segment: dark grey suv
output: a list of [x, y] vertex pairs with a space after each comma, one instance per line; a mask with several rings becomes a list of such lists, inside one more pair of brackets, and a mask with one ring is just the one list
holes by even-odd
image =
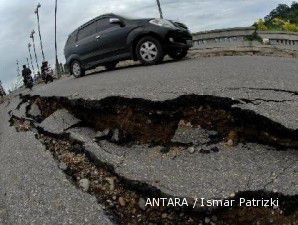
[[175, 60], [179, 60], [186, 56], [189, 49], [192, 45], [192, 36], [186, 26], [180, 23], [162, 19], [129, 19], [113, 14], [106, 14], [98, 17], [88, 22], [77, 29], [69, 36], [64, 51], [66, 59], [66, 64], [69, 68], [72, 74], [76, 77], [80, 77], [84, 75], [86, 70], [95, 68], [100, 65], [104, 66], [109, 70], [114, 69], [119, 61], [129, 59], [138, 60], [145, 65], [150, 65], [160, 63], [166, 54]]

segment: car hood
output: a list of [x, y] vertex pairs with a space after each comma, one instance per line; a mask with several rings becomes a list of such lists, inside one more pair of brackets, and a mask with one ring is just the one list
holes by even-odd
[[[183, 30], [189, 30], [187, 26], [184, 24], [180, 22], [178, 22], [171, 20], [167, 20], [171, 22], [172, 22], [174, 26], [178, 29]], [[148, 23], [149, 21], [154, 19], [156, 18], [147, 18], [143, 19], [137, 19], [131, 20], [140, 25], [142, 25]]]
[[188, 27], [184, 24], [180, 22], [172, 21], [171, 21], [175, 26], [176, 27], [183, 30], [188, 30]]

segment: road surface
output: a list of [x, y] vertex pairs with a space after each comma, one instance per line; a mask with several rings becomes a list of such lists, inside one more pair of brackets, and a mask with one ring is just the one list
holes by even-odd
[[[182, 132], [175, 131], [175, 141], [187, 143], [187, 147], [176, 146], [168, 148], [166, 152], [163, 145], [136, 144], [124, 145], [117, 143], [119, 130], [112, 128], [108, 131], [112, 134], [112, 138], [96, 140], [103, 133], [88, 125], [88, 117], [80, 126], [80, 117], [87, 108], [79, 108], [73, 100], [80, 99], [87, 102], [91, 100], [99, 102], [108, 97], [121, 96], [132, 100], [136, 98], [159, 102], [163, 107], [164, 100], [171, 100], [183, 95], [209, 95], [215, 97], [225, 97], [238, 101], [228, 109], [253, 110], [256, 119], [272, 121], [275, 126], [281, 126], [288, 132], [297, 133], [298, 123], [298, 59], [254, 56], [241, 56], [239, 57], [224, 57], [189, 59], [177, 62], [168, 61], [160, 65], [147, 67], [139, 66], [126, 66], [110, 72], [102, 71], [77, 79], [67, 77], [47, 85], [38, 85], [31, 91], [22, 91], [22, 95], [39, 96], [43, 99], [54, 97], [55, 101], [64, 96], [80, 110], [68, 111], [64, 109], [56, 111], [55, 105], [46, 106], [37, 113], [45, 117], [43, 122], [33, 121], [34, 125], [44, 132], [59, 134], [68, 133], [72, 139], [81, 141], [86, 152], [92, 156], [94, 160], [112, 168], [117, 178], [126, 180], [131, 186], [138, 185], [159, 191], [166, 195], [192, 198], [199, 197], [225, 199], [249, 191], [260, 195], [259, 191], [272, 194], [276, 193], [296, 199], [298, 194], [297, 149], [280, 149], [277, 145], [269, 146], [249, 140], [229, 147], [224, 140], [210, 144], [204, 143], [210, 141], [210, 135], [205, 129], [190, 127], [182, 127]], [[12, 110], [11, 114], [21, 118], [29, 117], [25, 108], [29, 103], [22, 104], [20, 109], [14, 109], [20, 101], [15, 96], [10, 103], [1, 104], [1, 140], [6, 143], [0, 148], [3, 162], [3, 169], [10, 168], [11, 173], [2, 173], [0, 179], [6, 184], [1, 186], [0, 217], [3, 221], [18, 221], [17, 216], [22, 215], [26, 224], [30, 224], [36, 212], [52, 223], [56, 220], [51, 215], [56, 213], [54, 209], [49, 212], [38, 203], [42, 198], [46, 205], [51, 195], [58, 196], [62, 203], [71, 206], [70, 214], [61, 215], [61, 222], [74, 217], [87, 205], [91, 207], [85, 215], [85, 220], [90, 222], [81, 222], [81, 224], [97, 224], [96, 219], [110, 221], [101, 208], [98, 209], [98, 217], [94, 217], [93, 211], [94, 198], [74, 188], [71, 183], [65, 184], [59, 168], [52, 165], [51, 156], [44, 155], [44, 146], [37, 143], [34, 138], [34, 133], [40, 133], [36, 129], [27, 133], [17, 133], [8, 123], [9, 117], [7, 113]], [[10, 196], [26, 196], [23, 187], [28, 187], [29, 192], [37, 193], [39, 197], [27, 205], [26, 200], [20, 200], [18, 206]], [[18, 179], [18, 183], [14, 183], [16, 174], [22, 174], [23, 167], [29, 180], [35, 178], [33, 182], [26, 179]], [[10, 157], [17, 159], [11, 164], [5, 164], [5, 159]], [[40, 112], [51, 111], [51, 106], [55, 112], [50, 116]], [[74, 204], [72, 195], [76, 196], [81, 204]], [[47, 193], [39, 188], [40, 185], [50, 189]], [[292, 137], [289, 142], [297, 143], [297, 137]], [[51, 189], [52, 182], [57, 182], [55, 190]], [[49, 166], [47, 171], [41, 170], [42, 165]], [[134, 196], [129, 194], [132, 190], [128, 188], [125, 195]], [[44, 184], [40, 176], [48, 178]], [[28, 214], [22, 207], [28, 207]], [[297, 216], [290, 220], [296, 222]], [[35, 103], [30, 102], [31, 109]], [[258, 120], [250, 122], [258, 124]], [[104, 122], [99, 119], [96, 123]], [[267, 216], [271, 220], [275, 217]], [[112, 202], [118, 197], [113, 197]], [[23, 142], [24, 138], [29, 142]]]

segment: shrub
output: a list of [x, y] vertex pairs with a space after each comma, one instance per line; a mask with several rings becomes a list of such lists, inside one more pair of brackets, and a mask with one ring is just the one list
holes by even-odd
[[288, 21], [284, 23], [283, 26], [282, 26], [285, 31], [298, 32], [298, 25], [296, 24], [291, 23]]
[[263, 42], [263, 39], [258, 35], [256, 31], [251, 35], [247, 35], [245, 38], [246, 41], [257, 41], [261, 43]]
[[265, 24], [264, 20], [260, 19], [256, 22], [256, 26], [257, 30], [261, 30], [265, 31], [268, 30], [268, 29]]

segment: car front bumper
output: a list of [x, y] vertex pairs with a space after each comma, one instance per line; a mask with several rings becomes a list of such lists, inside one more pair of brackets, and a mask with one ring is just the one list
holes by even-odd
[[192, 47], [193, 47], [193, 40], [192, 36], [189, 31], [183, 30], [172, 30], [170, 31], [169, 31], [166, 37], [166, 47], [169, 49], [178, 49], [176, 48], [183, 49], [188, 49]]

